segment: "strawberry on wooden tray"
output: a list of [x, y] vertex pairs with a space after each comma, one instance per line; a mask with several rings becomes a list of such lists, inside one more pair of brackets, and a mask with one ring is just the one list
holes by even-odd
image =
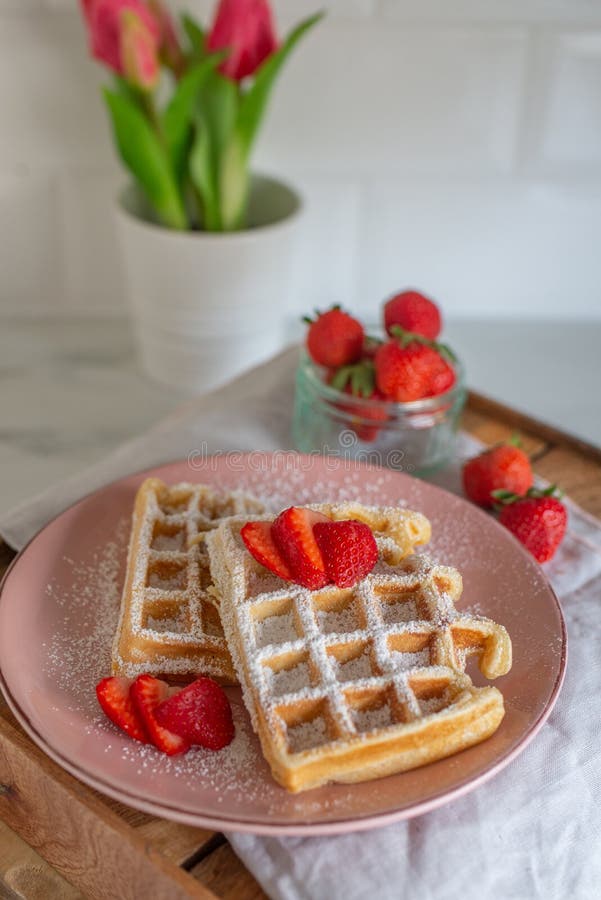
[[525, 452], [515, 443], [496, 445], [484, 451], [466, 462], [463, 467], [462, 475], [464, 491], [469, 499], [482, 506], [492, 508], [495, 502], [494, 491], [502, 490], [521, 495], [526, 493], [533, 483], [533, 474], [529, 458]]
[[567, 528], [567, 511], [560, 499], [561, 495], [554, 485], [542, 490], [531, 488], [525, 495], [521, 497], [506, 491], [494, 491], [494, 499], [502, 506], [498, 520], [525, 546], [538, 562], [546, 562], [552, 559], [563, 539]]

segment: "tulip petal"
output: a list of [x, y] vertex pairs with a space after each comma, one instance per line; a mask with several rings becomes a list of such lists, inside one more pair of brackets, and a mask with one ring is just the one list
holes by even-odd
[[220, 0], [213, 25], [207, 40], [207, 48], [212, 51], [227, 49], [229, 55], [220, 68], [222, 73], [233, 80], [239, 81], [252, 75], [265, 60], [276, 51], [278, 45], [270, 6], [267, 0]]
[[123, 74], [134, 86], [142, 90], [152, 90], [158, 83], [160, 72], [156, 40], [152, 33], [138, 15], [130, 10], [125, 10], [121, 13], [120, 46], [120, 57]]

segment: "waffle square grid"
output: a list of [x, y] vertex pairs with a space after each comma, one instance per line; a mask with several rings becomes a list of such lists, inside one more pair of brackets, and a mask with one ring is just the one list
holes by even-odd
[[[499, 627], [485, 619], [459, 615], [451, 602], [461, 594], [461, 580], [456, 571], [432, 564], [424, 557], [413, 557], [401, 565], [403, 573], [369, 575], [353, 589], [325, 589], [313, 592], [298, 588], [275, 592], [255, 601], [249, 599], [239, 613], [255, 643], [250, 647], [261, 667], [259, 691], [263, 707], [286, 724], [287, 739], [291, 753], [312, 746], [304, 741], [302, 748], [290, 733], [300, 712], [303, 724], [324, 717], [329, 727], [314, 728], [314, 746], [349, 737], [377, 727], [413, 721], [449, 705], [455, 679], [442, 669], [464, 670], [468, 655], [482, 652], [492, 637], [489, 652], [496, 653]], [[433, 674], [434, 666], [442, 670]]]
[[204, 541], [206, 533], [221, 523], [225, 517], [262, 512], [265, 508], [255, 499], [240, 493], [223, 494], [205, 485], [180, 484], [169, 488], [158, 479], [148, 479], [141, 485], [136, 498], [126, 576], [119, 623], [113, 649], [113, 673], [133, 677], [143, 671], [173, 680], [188, 680], [204, 672], [232, 684], [236, 680], [214, 599], [209, 590], [211, 583], [209, 560]]
[[[208, 540], [214, 579], [222, 595], [221, 609], [223, 624], [245, 694], [245, 699], [275, 777], [293, 791], [327, 780], [357, 780], [399, 770], [399, 744], [418, 730], [426, 730], [441, 714], [464, 723], [487, 708], [479, 726], [470, 725], [472, 734], [482, 733], [502, 715], [502, 696], [493, 688], [476, 689], [463, 672], [468, 656], [477, 652], [483, 673], [492, 678], [507, 671], [511, 661], [511, 644], [504, 628], [485, 618], [460, 614], [453, 604], [462, 591], [461, 577], [456, 570], [436, 565], [423, 556], [411, 556], [392, 567], [384, 561], [389, 548], [385, 538], [378, 538], [382, 556], [375, 570], [352, 589], [326, 588], [313, 592], [277, 579], [263, 580], [259, 567], [245, 551], [239, 537], [239, 526], [233, 523], [214, 532]], [[361, 750], [380, 744], [379, 764], [374, 774], [359, 773]], [[459, 742], [459, 726], [445, 742], [448, 749]], [[429, 746], [436, 758], [447, 753], [431, 741]]]

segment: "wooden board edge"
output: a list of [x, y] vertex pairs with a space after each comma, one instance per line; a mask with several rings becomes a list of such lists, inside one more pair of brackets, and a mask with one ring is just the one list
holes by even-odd
[[141, 896], [152, 896], [154, 900], [183, 900], [190, 897], [199, 900], [215, 900], [215, 895], [155, 849], [152, 843], [137, 835], [135, 830], [98, 800], [86, 786], [63, 770], [5, 720], [0, 717], [0, 817], [69, 882], [90, 898], [106, 896], [106, 884], [114, 884], [120, 898], [133, 900]]
[[601, 448], [589, 442], [538, 419], [507, 406], [502, 403], [476, 391], [469, 390], [468, 395], [467, 408], [473, 411], [504, 422], [517, 430], [523, 430], [538, 437], [552, 445], [562, 445], [601, 465]]

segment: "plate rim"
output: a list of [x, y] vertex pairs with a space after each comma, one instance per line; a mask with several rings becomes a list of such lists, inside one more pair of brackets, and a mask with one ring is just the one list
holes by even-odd
[[[193, 827], [210, 828], [225, 832], [250, 833], [275, 836], [321, 836], [373, 829], [419, 816], [467, 794], [490, 780], [524, 751], [545, 724], [557, 700], [565, 678], [568, 656], [568, 633], [560, 601], [544, 570], [539, 567], [559, 617], [562, 645], [557, 676], [545, 707], [516, 744], [476, 777], [467, 776], [452, 788], [442, 790], [429, 798], [405, 808], [358, 817], [331, 819], [326, 822], [312, 821], [289, 823], [270, 818], [271, 824], [189, 812], [168, 804], [147, 800], [92, 774], [63, 755], [36, 729], [11, 693], [0, 662], [0, 689], [14, 717], [37, 747], [72, 776], [103, 794], [143, 812]], [[86, 501], [123, 481], [153, 473], [160, 469], [188, 462], [188, 457], [178, 457], [124, 475], [86, 493], [68, 505], [39, 528], [17, 553], [0, 581], [0, 605], [10, 577], [30, 546], [63, 515]], [[511, 540], [526, 559], [533, 561], [528, 552], [517, 539], [482, 510], [450, 491], [436, 484], [425, 482], [428, 486], [468, 505], [474, 511], [495, 524], [506, 538]], [[390, 472], [420, 482], [415, 476], [365, 461], [353, 460], [353, 467], [368, 472]], [[234, 451], [239, 458], [257, 457], [272, 458], [283, 451], [256, 451]], [[322, 459], [322, 455], [285, 451], [290, 455], [306, 459]], [[206, 460], [226, 456], [229, 450], [207, 455]], [[198, 467], [192, 474], [203, 472]]]

